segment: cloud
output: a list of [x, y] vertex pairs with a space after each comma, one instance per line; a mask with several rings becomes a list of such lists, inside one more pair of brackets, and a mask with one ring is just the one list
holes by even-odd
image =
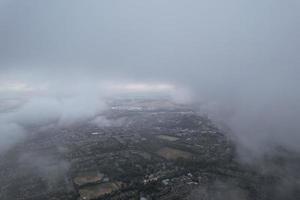
[[66, 175], [69, 169], [70, 165], [70, 163], [65, 160], [58, 159], [58, 158], [52, 155], [46, 155], [35, 153], [31, 153], [26, 152], [28, 153], [23, 153], [19, 156], [18, 163], [24, 170], [28, 170], [29, 168], [29, 171], [34, 172], [35, 176], [43, 178], [43, 179], [47, 185], [49, 191], [55, 187], [62, 186], [58, 183], [66, 179]]
[[[76, 121], [94, 115], [94, 108], [101, 107], [97, 98], [109, 95], [116, 95], [120, 92], [143, 91], [147, 94], [155, 91], [166, 92], [179, 102], [201, 101], [201, 110], [208, 110], [214, 118], [225, 123], [230, 127], [239, 146], [248, 148], [258, 153], [266, 151], [264, 147], [276, 144], [299, 151], [298, 143], [300, 139], [298, 122], [300, 93], [297, 87], [300, 83], [300, 60], [298, 54], [300, 50], [299, 1], [283, 1], [278, 0], [230, 1], [157, 1], [142, 2], [137, 0], [127, 1], [91, 1], [87, 2], [73, 1], [51, 1], [41, 3], [29, 0], [21, 2], [13, 1], [1, 1], [0, 8], [0, 72], [1, 85], [0, 97], [15, 97], [22, 93], [22, 99], [31, 99], [30, 95], [46, 95], [40, 99], [30, 100], [19, 114], [25, 116], [28, 110], [33, 109], [34, 113], [40, 112], [42, 122], [47, 119], [39, 107], [48, 107], [43, 110], [49, 113], [50, 121], [58, 117], [60, 122]], [[104, 82], [114, 83], [111, 89], [103, 89]], [[7, 86], [15, 89], [7, 92]], [[35, 118], [34, 114], [28, 114], [29, 118]]]
[[17, 124], [3, 121], [1, 121], [0, 124], [0, 153], [7, 150], [18, 141], [19, 141], [25, 138], [25, 136], [23, 128]]
[[2, 110], [0, 114], [0, 135], [1, 139], [0, 146], [0, 150], [6, 151], [12, 146], [26, 137], [28, 129], [46, 127], [51, 125], [62, 126], [67, 126], [75, 123], [84, 121], [94, 117], [100, 112], [105, 109], [105, 103], [103, 97], [99, 94], [97, 90], [86, 88], [83, 85], [78, 88], [69, 87], [65, 85], [64, 88], [57, 88], [56, 90], [53, 84], [49, 88], [42, 90], [31, 90], [29, 93], [12, 90], [15, 94], [7, 99], [6, 100], [4, 93], [0, 93], [4, 96], [1, 96]]

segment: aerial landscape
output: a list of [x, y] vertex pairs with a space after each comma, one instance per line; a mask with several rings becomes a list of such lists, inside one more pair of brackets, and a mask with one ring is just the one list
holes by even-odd
[[0, 200], [295, 200], [300, 199], [300, 40], [300, 3], [296, 0], [229, 0], [225, 1], [209, 0], [153, 0], [149, 1], [133, 0], [105, 0], [99, 1], [59, 0], [37, 1], [0, 0]]
[[[271, 199], [292, 198], [300, 194], [299, 182], [295, 182], [299, 177], [294, 177], [290, 191], [280, 191], [280, 187], [284, 187], [283, 182], [288, 178], [288, 174], [282, 175], [283, 171], [276, 169], [264, 172], [258, 169], [238, 163], [234, 145], [228, 136], [206, 117], [199, 114], [191, 106], [176, 104], [165, 99], [119, 99], [110, 101], [110, 109], [106, 110], [102, 115], [88, 121], [65, 127], [48, 127], [42, 130], [37, 130], [32, 126], [32, 133], [26, 140], [21, 142], [3, 156], [1, 158], [1, 194], [0, 198], [9, 200], [18, 199], [26, 200], [53, 199], [77, 199], [81, 200], [104, 199], [203, 199], [220, 199], [225, 198], [232, 199]], [[281, 155], [266, 159], [265, 167], [284, 167], [294, 162], [298, 167], [300, 163], [299, 155], [292, 156], [283, 150], [277, 150]]]

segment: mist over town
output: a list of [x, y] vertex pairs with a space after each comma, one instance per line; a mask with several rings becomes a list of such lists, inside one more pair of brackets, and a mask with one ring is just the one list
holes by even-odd
[[193, 1], [165, 0], [141, 1], [135, 0], [91, 1], [68, 0], [34, 1], [0, 0], [0, 200], [96, 200], [106, 199], [173, 200], [177, 199], [192, 200], [235, 199], [239, 200], [296, 199], [300, 198], [300, 129], [299, 125], [300, 105], [300, 55], [300, 3], [295, 0], [265, 0]]

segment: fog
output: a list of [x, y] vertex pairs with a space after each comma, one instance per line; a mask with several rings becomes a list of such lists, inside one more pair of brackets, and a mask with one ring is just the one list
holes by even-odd
[[25, 127], [35, 125], [46, 126], [55, 123], [60, 125], [72, 123], [93, 117], [106, 108], [104, 98], [118, 96], [127, 92], [144, 92], [150, 96], [154, 93], [165, 93], [181, 103], [198, 102], [200, 111], [208, 114], [212, 119], [229, 127], [238, 146], [248, 149], [256, 156], [268, 151], [275, 145], [281, 145], [295, 151], [299, 151], [300, 136], [299, 132], [300, 94], [298, 87], [300, 83], [300, 38], [300, 3], [296, 0], [282, 1], [278, 0], [224, 1], [163, 0], [143, 1], [138, 0], [88, 1], [32, 1], [0, 0], [0, 99], [1, 103], [0, 126], [0, 150], [6, 150], [26, 136]]

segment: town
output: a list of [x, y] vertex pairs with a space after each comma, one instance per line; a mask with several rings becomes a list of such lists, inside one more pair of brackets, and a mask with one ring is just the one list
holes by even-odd
[[125, 199], [135, 199], [146, 200], [159, 199], [163, 200], [180, 199], [193, 199], [193, 192], [201, 188], [205, 188], [220, 180], [229, 181], [250, 197], [260, 198], [259, 187], [266, 181], [270, 181], [273, 177], [266, 177], [259, 174], [242, 166], [235, 161], [235, 147], [225, 134], [206, 117], [198, 114], [191, 106], [175, 104], [167, 100], [140, 100], [113, 100], [109, 102], [110, 108], [94, 119], [65, 127], [52, 126], [37, 130], [33, 129], [32, 135], [1, 157], [0, 172], [0, 199], [11, 200], [37, 200], [44, 199], [55, 200], [62, 199], [66, 200]]

